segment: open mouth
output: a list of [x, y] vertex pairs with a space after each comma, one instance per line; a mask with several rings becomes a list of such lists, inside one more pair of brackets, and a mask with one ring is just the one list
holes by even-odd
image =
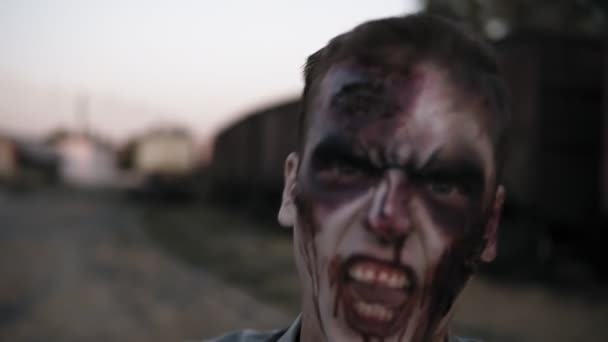
[[407, 304], [415, 287], [414, 274], [412, 270], [406, 266], [363, 256], [355, 256], [348, 259], [342, 266], [341, 292], [342, 306], [346, 319], [351, 328], [368, 336], [385, 337], [393, 334], [400, 329], [406, 320], [404, 319], [407, 314]]

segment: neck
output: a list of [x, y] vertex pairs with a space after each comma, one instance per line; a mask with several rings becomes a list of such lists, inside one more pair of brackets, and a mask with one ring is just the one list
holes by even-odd
[[449, 340], [447, 330], [448, 329], [444, 329], [433, 336], [431, 340], [433, 342], [448, 342]]
[[312, 342], [325, 341], [326, 339], [321, 332], [321, 328], [319, 325], [319, 321], [316, 316], [312, 314], [313, 308], [307, 306], [305, 302], [303, 306], [303, 311], [301, 317], [301, 327], [299, 335], [299, 342]]

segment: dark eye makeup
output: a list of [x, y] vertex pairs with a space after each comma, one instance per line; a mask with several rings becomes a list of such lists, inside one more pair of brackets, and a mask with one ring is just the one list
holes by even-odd
[[312, 172], [315, 179], [322, 181], [327, 181], [339, 183], [346, 183], [373, 178], [380, 175], [381, 171], [368, 160], [365, 156], [357, 155], [353, 150], [353, 144], [347, 140], [339, 137], [329, 137], [318, 145], [313, 152], [311, 159]]
[[413, 179], [419, 184], [423, 185], [433, 193], [439, 195], [448, 195], [456, 193], [467, 198], [472, 199], [478, 198], [482, 194], [484, 181], [483, 173], [478, 164], [465, 159], [453, 160], [442, 160], [436, 159], [433, 162], [419, 170], [415, 170], [411, 172]]
[[377, 165], [372, 163], [368, 155], [363, 151], [357, 152], [355, 145], [351, 140], [340, 136], [329, 136], [320, 142], [312, 152], [311, 159], [311, 170], [312, 180], [329, 189], [336, 188], [368, 186], [372, 182], [380, 179], [386, 170], [390, 168], [401, 169], [414, 184], [436, 198], [450, 202], [461, 202], [472, 201], [481, 197], [483, 192], [484, 180], [481, 164], [470, 158], [458, 158], [435, 155], [426, 163], [419, 167], [410, 164], [402, 166], [396, 165]]

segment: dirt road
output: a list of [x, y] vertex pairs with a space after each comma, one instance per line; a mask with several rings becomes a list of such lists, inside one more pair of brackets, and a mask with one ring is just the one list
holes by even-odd
[[180, 261], [157, 247], [142, 230], [141, 210], [127, 203], [120, 194], [67, 192], [57, 189], [49, 189], [35, 193], [0, 193], [0, 341], [175, 341], [213, 336], [229, 330], [246, 327], [257, 328], [275, 328], [289, 323], [290, 317], [225, 284], [210, 274]]

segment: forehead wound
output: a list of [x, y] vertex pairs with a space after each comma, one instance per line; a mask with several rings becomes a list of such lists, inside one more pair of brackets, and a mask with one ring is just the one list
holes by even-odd
[[401, 107], [395, 96], [391, 94], [390, 90], [382, 82], [372, 81], [370, 82], [352, 83], [343, 85], [330, 99], [330, 109], [337, 115], [345, 119], [350, 119], [351, 122], [356, 122], [365, 119], [379, 119], [388, 118], [400, 111]]
[[[456, 142], [473, 144], [483, 142], [487, 136], [476, 112], [481, 110], [475, 97], [459, 89], [444, 70], [432, 64], [417, 64], [406, 73], [400, 72], [389, 72], [349, 65], [336, 65], [329, 70], [322, 82], [321, 105], [327, 110], [322, 120], [318, 120], [318, 124], [327, 125], [327, 119], [352, 133], [372, 130], [376, 138], [384, 137], [392, 140], [416, 142], [414, 145], [394, 142], [399, 146], [397, 154], [404, 156], [411, 153], [413, 148], [423, 155], [429, 155], [442, 145], [451, 145]], [[380, 126], [373, 124], [381, 122], [388, 123]]]
[[328, 71], [324, 78], [320, 89], [324, 103], [333, 113], [346, 119], [358, 120], [365, 119], [380, 119], [389, 118], [403, 112], [411, 103], [420, 89], [424, 75], [416, 69], [407, 72], [389, 71], [378, 68], [347, 65], [336, 65]]
[[480, 97], [460, 89], [446, 71], [431, 63], [415, 65], [406, 72], [370, 67], [364, 67], [356, 64], [341, 63], [331, 67], [325, 75], [320, 85], [319, 93], [315, 100], [315, 111], [320, 111], [325, 113], [321, 119], [316, 121], [324, 122], [328, 119], [335, 120], [349, 128], [360, 127], [375, 121], [397, 117], [402, 125], [407, 121], [426, 121], [426, 125], [433, 124], [433, 132], [448, 124], [453, 125], [455, 121], [465, 125], [470, 129], [478, 129], [483, 120], [480, 116], [485, 110]]

